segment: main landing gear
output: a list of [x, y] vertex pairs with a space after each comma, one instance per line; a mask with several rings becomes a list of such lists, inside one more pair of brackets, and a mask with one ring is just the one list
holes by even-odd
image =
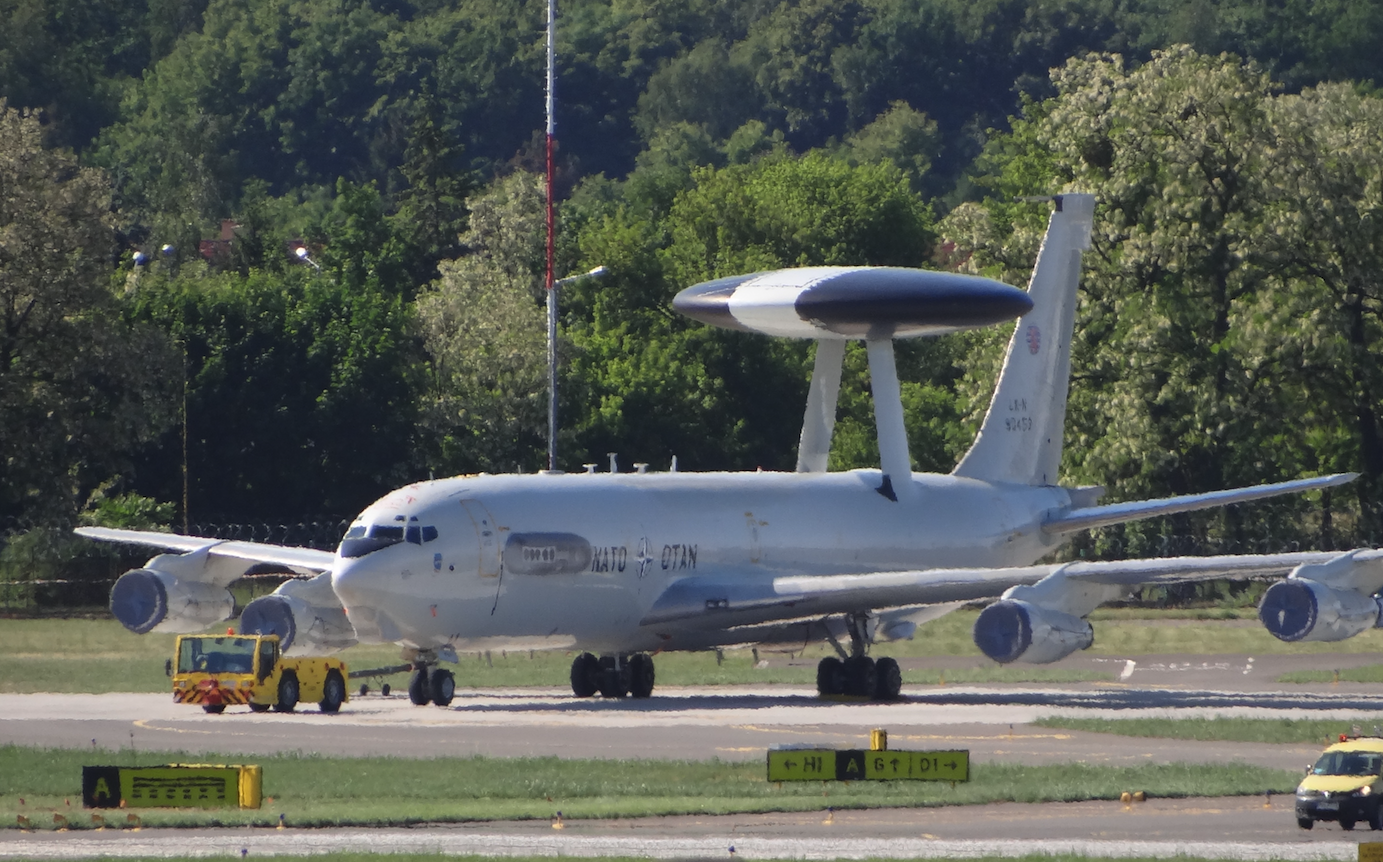
[[571, 682], [573, 693], [578, 697], [590, 697], [598, 693], [606, 698], [619, 698], [627, 696], [646, 698], [651, 695], [655, 681], [655, 672], [652, 657], [646, 654], [637, 654], [629, 656], [607, 655], [598, 657], [590, 653], [581, 653], [573, 662], [571, 668]]
[[817, 689], [820, 696], [849, 696], [866, 698], [877, 701], [892, 701], [899, 697], [901, 686], [901, 672], [896, 659], [886, 657], [876, 660], [865, 654], [866, 643], [863, 633], [866, 620], [863, 614], [853, 614], [846, 618], [852, 646], [848, 653], [828, 631], [827, 638], [839, 655], [822, 658], [817, 667]]

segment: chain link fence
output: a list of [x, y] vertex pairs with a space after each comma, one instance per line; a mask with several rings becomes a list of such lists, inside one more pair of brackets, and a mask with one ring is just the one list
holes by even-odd
[[[12, 527], [0, 532], [0, 617], [64, 616], [107, 613], [110, 588], [121, 574], [142, 564], [160, 552], [155, 548], [95, 542], [74, 535], [70, 530], [47, 527], [21, 529]], [[349, 518], [317, 517], [284, 524], [260, 522], [205, 522], [188, 524], [190, 536], [311, 548], [330, 551], [335, 549], [349, 524]]]

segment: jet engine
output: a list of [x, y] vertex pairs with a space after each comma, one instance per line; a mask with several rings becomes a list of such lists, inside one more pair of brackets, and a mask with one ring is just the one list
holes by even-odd
[[1383, 605], [1375, 594], [1383, 585], [1383, 557], [1373, 551], [1351, 551], [1321, 563], [1298, 565], [1286, 579], [1274, 584], [1264, 593], [1259, 606], [1259, 618], [1268, 631], [1284, 642], [1317, 641], [1331, 642], [1346, 639], [1383, 623], [1380, 619]]
[[1091, 624], [1080, 617], [1018, 600], [1004, 599], [988, 606], [977, 617], [972, 630], [973, 641], [989, 657], [999, 663], [1019, 662], [1044, 664], [1056, 661], [1079, 649], [1085, 649], [1092, 645], [1094, 637]]
[[128, 629], [138, 634], [154, 631], [177, 633], [196, 632], [230, 617], [234, 610], [234, 600], [226, 587], [243, 573], [244, 562], [210, 556], [203, 550], [185, 554], [162, 554], [153, 558], [142, 568], [128, 571], [117, 580], [111, 591], [110, 608], [114, 616]]
[[275, 592], [252, 601], [242, 610], [240, 629], [243, 634], [275, 634], [279, 636], [281, 650], [287, 656], [324, 655], [336, 652], [357, 642], [354, 630], [340, 602], [331, 586], [331, 576], [329, 572], [307, 580], [293, 580], [285, 582]]
[[1340, 641], [1361, 633], [1377, 625], [1380, 618], [1380, 599], [1375, 596], [1369, 596], [1352, 589], [1339, 589], [1305, 578], [1292, 577], [1271, 585], [1261, 599], [1258, 611], [1260, 620], [1268, 631], [1282, 641]]

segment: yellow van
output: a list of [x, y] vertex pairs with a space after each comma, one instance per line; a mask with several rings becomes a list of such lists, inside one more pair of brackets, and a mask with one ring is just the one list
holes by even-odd
[[1380, 813], [1380, 801], [1383, 795], [1383, 738], [1371, 737], [1349, 738], [1342, 734], [1341, 741], [1328, 747], [1310, 769], [1296, 791], [1295, 810], [1299, 827], [1310, 830], [1317, 820], [1337, 820], [1343, 830], [1351, 830], [1357, 822], [1366, 821], [1373, 830], [1383, 830], [1383, 817]]

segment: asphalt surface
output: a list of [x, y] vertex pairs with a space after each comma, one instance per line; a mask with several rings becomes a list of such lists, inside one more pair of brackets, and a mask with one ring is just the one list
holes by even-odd
[[[1300, 657], [1141, 657], [1132, 667], [1117, 659], [1121, 682], [1062, 685], [916, 686], [897, 704], [824, 702], [805, 689], [774, 686], [660, 689], [651, 700], [575, 700], [565, 690], [461, 691], [449, 708], [414, 707], [403, 696], [354, 698], [338, 715], [322, 715], [311, 706], [289, 715], [232, 709], [218, 717], [172, 703], [168, 695], [0, 695], [0, 743], [234, 754], [298, 751], [338, 755], [461, 755], [760, 760], [771, 743], [807, 742], [828, 747], [867, 747], [870, 728], [886, 728], [893, 748], [968, 748], [975, 762], [1088, 763], [1240, 762], [1296, 770], [1314, 758], [1321, 747], [1133, 739], [1031, 726], [1043, 715], [1126, 717], [1212, 715], [1339, 719], [1342, 725], [1383, 723], [1383, 685], [1284, 686], [1272, 680], [1296, 667], [1345, 667], [1377, 661], [1376, 657], [1352, 655]], [[177, 830], [38, 832], [0, 831], [0, 858], [156, 855], [301, 855], [345, 849], [461, 853], [690, 858], [751, 858], [847, 858], [1079, 852], [1110, 856], [1182, 854], [1237, 859], [1354, 859], [1356, 842], [1373, 837], [1366, 828], [1347, 834], [1331, 823], [1303, 832], [1293, 822], [1290, 797], [1158, 800], [1126, 806], [1114, 801], [1081, 803], [570, 822], [557, 831], [547, 823], [495, 823], [393, 830]]]

